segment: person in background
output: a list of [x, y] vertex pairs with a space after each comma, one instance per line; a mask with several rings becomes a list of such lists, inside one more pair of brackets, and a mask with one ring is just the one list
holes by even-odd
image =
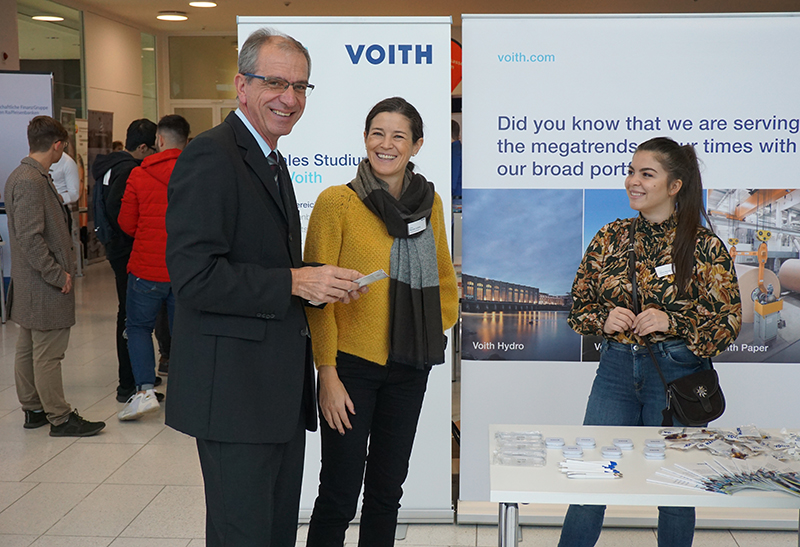
[[[577, 272], [572, 289], [573, 304], [567, 322], [579, 334], [604, 336], [599, 365], [586, 408], [584, 425], [661, 426], [666, 400], [663, 384], [644, 342], [648, 338], [667, 382], [711, 367], [710, 358], [723, 351], [737, 337], [741, 324], [741, 302], [734, 264], [723, 242], [700, 222], [704, 218], [711, 225], [704, 208], [701, 175], [694, 148], [660, 136], [639, 145], [629, 167], [625, 185], [631, 208], [639, 213], [637, 218], [618, 220], [603, 227], [591, 241]], [[584, 547], [595, 545], [601, 532], [606, 506], [570, 505], [561, 532], [560, 547]], [[658, 540], [659, 547], [687, 547], [692, 545], [696, 513], [693, 507], [659, 507]], [[637, 316], [633, 308], [628, 267], [631, 223], [636, 223], [633, 246], [636, 257], [636, 277], [641, 311]]]
[[460, 138], [460, 124], [455, 120], [451, 120], [451, 191], [453, 200], [462, 200], [462, 144]]
[[19, 325], [15, 361], [15, 381], [17, 394], [25, 416], [24, 429], [34, 429], [50, 424], [50, 436], [89, 436], [97, 434], [105, 427], [105, 422], [89, 422], [71, 408], [64, 395], [61, 364], [68, 346], [71, 325], [75, 325], [75, 300], [73, 286], [75, 266], [72, 242], [67, 226], [67, 214], [48, 174], [49, 168], [61, 158], [69, 135], [58, 121], [48, 116], [36, 116], [28, 123], [27, 134], [30, 153], [10, 175], [5, 186], [5, 201], [12, 259], [11, 274], [7, 305], [10, 319]]
[[155, 363], [152, 339], [153, 329], [162, 306], [166, 305], [169, 326], [171, 325], [174, 309], [174, 297], [166, 264], [166, 244], [167, 236], [165, 222], [168, 183], [178, 157], [187, 144], [190, 125], [181, 115], [164, 116], [158, 123], [155, 145], [158, 152], [145, 158], [129, 175], [118, 219], [119, 227], [134, 239], [132, 251], [128, 262], [127, 311], [127, 324], [128, 348], [137, 390], [118, 414], [119, 420], [135, 420], [147, 413], [157, 411], [160, 407], [155, 390]]
[[310, 266], [302, 262], [300, 217], [287, 165], [277, 150], [279, 137], [289, 134], [303, 113], [310, 90], [310, 56], [299, 41], [268, 29], [258, 29], [242, 44], [234, 84], [240, 106], [223, 123], [195, 137], [178, 159], [170, 181], [167, 215], [167, 264], [176, 300], [169, 374], [170, 384], [166, 412], [166, 424], [196, 438], [206, 493], [206, 546], [287, 547], [295, 546], [305, 447], [305, 429], [316, 429], [312, 353], [305, 307], [310, 301], [327, 303], [359, 297], [359, 272], [331, 266]]
[[122, 151], [124, 150], [124, 146], [122, 142], [120, 141], [113, 141], [112, 144], [112, 149], [111, 147], [112, 152]]
[[307, 547], [342, 546], [348, 526], [356, 513], [359, 492], [364, 488], [358, 543], [360, 547], [393, 546], [400, 500], [431, 366], [445, 362], [445, 331], [457, 321], [458, 299], [455, 273], [449, 251], [442, 202], [432, 183], [416, 172], [410, 160], [423, 146], [423, 123], [419, 112], [403, 98], [393, 97], [375, 104], [366, 119], [364, 136], [367, 156], [359, 165], [356, 176], [349, 184], [327, 188], [320, 195], [310, 217], [304, 259], [369, 273], [383, 268], [391, 278], [373, 283], [368, 294], [347, 306], [335, 303], [308, 312], [319, 380], [319, 404], [321, 412], [322, 460], [319, 490], [308, 529]]
[[114, 235], [105, 246], [106, 256], [114, 272], [118, 299], [118, 308], [116, 328], [116, 342], [119, 381], [117, 389], [117, 401], [125, 404], [136, 391], [136, 385], [131, 365], [125, 334], [127, 282], [127, 266], [133, 246], [133, 239], [120, 229], [117, 221], [128, 176], [133, 169], [141, 164], [143, 159], [155, 152], [156, 124], [147, 119], [137, 119], [128, 126], [126, 134], [126, 149], [97, 157], [92, 167], [92, 174], [95, 180], [94, 191], [102, 193], [106, 214]]
[[78, 166], [69, 154], [65, 152], [58, 161], [51, 166], [50, 173], [55, 187], [61, 197], [63, 204], [68, 206], [78, 201], [80, 193], [80, 178]]

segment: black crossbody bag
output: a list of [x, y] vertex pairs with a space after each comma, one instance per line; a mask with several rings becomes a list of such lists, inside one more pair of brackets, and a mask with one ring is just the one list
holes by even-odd
[[[647, 338], [643, 338], [644, 342], [664, 386], [666, 394], [666, 407], [662, 412], [663, 419], [662, 426], [673, 426], [673, 414], [683, 425], [695, 427], [703, 426], [721, 416], [725, 409], [725, 401], [723, 393], [719, 385], [718, 373], [713, 368], [688, 375], [668, 383], [665, 378]], [[633, 311], [637, 316], [640, 312], [636, 279], [634, 239], [638, 219], [634, 219], [631, 225], [629, 240], [629, 274], [632, 286]]]

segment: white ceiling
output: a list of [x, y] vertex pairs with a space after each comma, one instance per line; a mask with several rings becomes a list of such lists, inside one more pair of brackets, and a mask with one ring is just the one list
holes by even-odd
[[[181, 33], [235, 33], [237, 15], [252, 16], [441, 16], [452, 16], [454, 25], [460, 27], [460, 13], [642, 13], [761, 12], [787, 12], [800, 10], [800, 0], [407, 0], [394, 2], [370, 0], [217, 0], [218, 7], [210, 9], [193, 8], [188, 5], [189, 0], [58, 0], [63, 4], [109, 16], [152, 32]], [[158, 21], [154, 18], [160, 10], [173, 10], [186, 11], [189, 21], [174, 23]]]

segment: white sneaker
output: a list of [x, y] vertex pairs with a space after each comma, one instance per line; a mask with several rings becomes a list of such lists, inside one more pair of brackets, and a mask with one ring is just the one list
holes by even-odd
[[155, 391], [152, 388], [143, 392], [138, 392], [131, 396], [125, 406], [117, 415], [120, 421], [135, 420], [148, 413], [157, 411], [160, 407]]

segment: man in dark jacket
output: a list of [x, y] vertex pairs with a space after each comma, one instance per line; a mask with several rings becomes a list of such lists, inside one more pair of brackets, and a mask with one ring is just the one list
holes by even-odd
[[116, 342], [119, 367], [119, 384], [117, 388], [117, 401], [126, 402], [136, 391], [136, 387], [126, 341], [124, 336], [126, 316], [127, 266], [133, 245], [133, 239], [121, 230], [117, 220], [128, 177], [132, 170], [139, 165], [144, 158], [155, 152], [156, 124], [147, 119], [139, 119], [131, 123], [127, 130], [125, 150], [99, 156], [95, 160], [92, 171], [95, 182], [95, 191], [102, 191], [108, 220], [114, 232], [114, 237], [105, 245], [106, 255], [115, 275], [118, 303]]
[[165, 222], [168, 183], [178, 157], [187, 144], [191, 126], [181, 115], [165, 115], [158, 124], [156, 147], [159, 152], [144, 159], [141, 165], [133, 170], [128, 179], [118, 220], [120, 228], [135, 239], [128, 264], [127, 321], [128, 348], [137, 389], [118, 416], [120, 420], [135, 420], [147, 413], [157, 411], [160, 407], [157, 394], [154, 390], [156, 380], [152, 333], [162, 305], [166, 304], [170, 326], [174, 310], [174, 299], [165, 257], [167, 236]]

